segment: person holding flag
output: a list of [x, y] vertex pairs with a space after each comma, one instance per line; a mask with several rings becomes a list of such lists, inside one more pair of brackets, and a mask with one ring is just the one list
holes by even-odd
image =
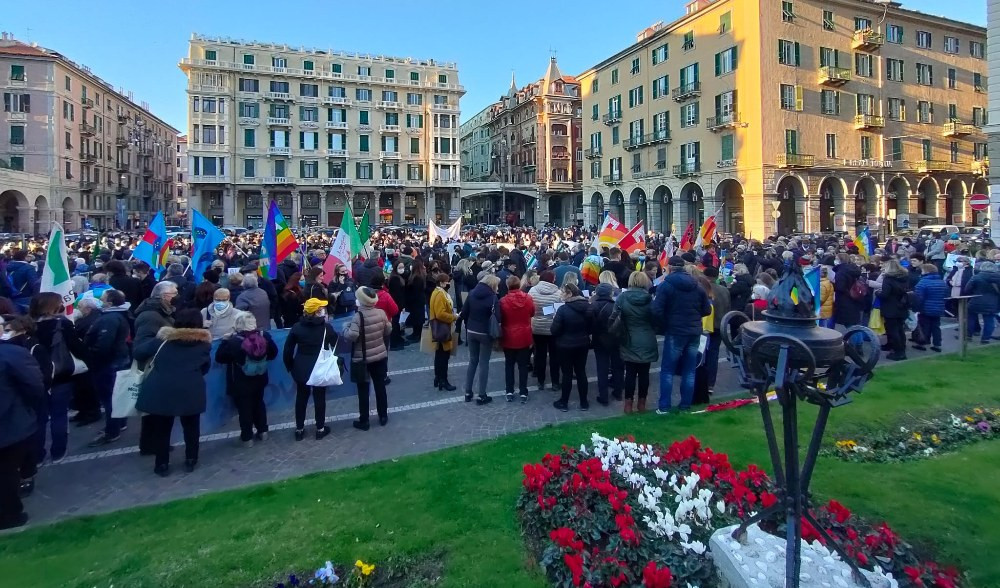
[[40, 293], [51, 292], [59, 295], [62, 301], [65, 315], [71, 315], [73, 311], [73, 306], [75, 299], [68, 263], [68, 256], [63, 227], [58, 223], [52, 223], [45, 259], [44, 268], [41, 276], [39, 289]]
[[160, 210], [150, 223], [142, 239], [132, 252], [132, 258], [147, 263], [153, 271], [162, 271], [165, 266], [162, 256], [164, 251], [168, 252], [166, 228], [162, 210]]
[[192, 267], [195, 281], [199, 283], [203, 280], [203, 274], [211, 265], [215, 258], [217, 248], [225, 238], [224, 234], [195, 208], [192, 212]]
[[280, 211], [276, 202], [272, 200], [269, 207], [263, 240], [261, 244], [260, 262], [258, 268], [258, 274], [272, 280], [279, 279], [278, 265], [298, 249], [298, 244], [286, 220]]
[[695, 236], [694, 235], [694, 220], [690, 219], [679, 243], [678, 249], [681, 251], [689, 251], [693, 249]]
[[612, 216], [609, 213], [605, 218], [598, 235], [596, 246], [599, 247], [605, 246], [610, 248], [618, 245], [621, 240], [625, 237], [626, 233], [624, 225]]
[[646, 241], [643, 221], [640, 221], [628, 231], [617, 244], [619, 248], [630, 256], [636, 253], [640, 253], [644, 251], [646, 247]]

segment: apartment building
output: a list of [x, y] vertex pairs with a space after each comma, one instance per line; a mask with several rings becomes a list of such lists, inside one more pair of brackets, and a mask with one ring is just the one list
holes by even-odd
[[170, 211], [170, 218], [174, 218], [175, 224], [183, 225], [188, 225], [188, 211], [187, 207], [188, 193], [188, 168], [187, 135], [182, 135], [178, 137], [176, 149], [176, 168], [177, 172], [176, 185], [176, 205]]
[[491, 137], [488, 126], [491, 106], [488, 106], [460, 125], [460, 146], [461, 178], [462, 182], [485, 182], [490, 180], [491, 172]]
[[264, 208], [273, 199], [293, 226], [338, 225], [347, 202], [358, 213], [369, 207], [373, 221], [398, 224], [455, 218], [459, 215], [459, 100], [464, 93], [455, 63], [290, 47], [285, 45], [193, 35], [180, 67], [188, 76], [189, 120], [189, 203], [219, 224], [262, 226]]
[[880, 4], [862, 0], [714, 0], [697, 0], [688, 4], [684, 16], [669, 24], [658, 23], [638, 34], [637, 42], [578, 77], [583, 88], [585, 153], [590, 165], [584, 181], [587, 223], [595, 223], [606, 208], [629, 223], [641, 218], [654, 230], [682, 232], [690, 218], [698, 222], [718, 211], [721, 229], [761, 238], [777, 233], [853, 230], [866, 223], [884, 231], [938, 221], [969, 223], [977, 221], [967, 203], [970, 194], [986, 193], [986, 91], [985, 30], [980, 27], [903, 8], [898, 3]]
[[[990, 79], [988, 84], [989, 106], [988, 115], [989, 121], [987, 132], [989, 138], [988, 145], [995, 153], [1000, 153], [1000, 0], [987, 0], [987, 20], [988, 32], [987, 47]], [[989, 170], [987, 165], [990, 187], [990, 208], [985, 214], [991, 225], [991, 235], [995, 236], [1000, 235], [1000, 169]]]
[[173, 197], [173, 146], [177, 131], [150, 112], [146, 104], [138, 103], [94, 74], [88, 68], [55, 51], [19, 41], [7, 32], [0, 36], [0, 83], [3, 87], [4, 112], [0, 119], [0, 157], [9, 168], [48, 178], [51, 186], [47, 193], [26, 193], [0, 185], [0, 227], [5, 231], [47, 234], [51, 222], [61, 222], [68, 230], [121, 228], [131, 229], [140, 227]]

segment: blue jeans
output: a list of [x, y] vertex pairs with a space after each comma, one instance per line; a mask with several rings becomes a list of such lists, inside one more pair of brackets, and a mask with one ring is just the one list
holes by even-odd
[[127, 419], [121, 418], [112, 418], [112, 397], [118, 370], [112, 366], [103, 366], [89, 372], [92, 378], [93, 384], [97, 394], [105, 413], [105, 436], [109, 438], [116, 438], [120, 433], [120, 429]]
[[68, 440], [68, 410], [73, 391], [73, 384], [69, 382], [54, 385], [48, 397], [47, 405], [42, 407], [38, 412], [37, 417], [38, 428], [36, 432], [36, 440], [37, 462], [41, 463], [47, 455], [46, 446], [46, 432], [47, 424], [51, 431], [51, 455], [53, 460], [60, 460], [66, 455]]
[[[594, 349], [597, 372], [598, 399], [602, 401], [609, 400], [609, 386], [612, 393], [618, 397], [622, 394], [624, 375], [624, 365], [618, 347], [606, 348], [599, 344], [595, 344]], [[610, 372], [610, 383], [608, 376]]]
[[[988, 342], [992, 337], [995, 327], [995, 315], [991, 314], [985, 314], [969, 313], [969, 319], [968, 336], [971, 337], [981, 332], [981, 342]], [[980, 330], [980, 316], [982, 319], [982, 326]]]
[[659, 399], [658, 406], [659, 410], [666, 411], [671, 408], [671, 398], [675, 373], [681, 377], [680, 389], [681, 397], [679, 408], [683, 410], [690, 408], [693, 398], [695, 382], [695, 375], [700, 335], [667, 335], [664, 340], [663, 351], [661, 362]]
[[492, 352], [493, 339], [487, 335], [467, 331], [469, 351], [469, 363], [466, 376], [465, 389], [467, 394], [472, 393], [477, 371], [479, 375], [478, 386], [478, 396], [486, 396], [489, 373], [490, 359]]

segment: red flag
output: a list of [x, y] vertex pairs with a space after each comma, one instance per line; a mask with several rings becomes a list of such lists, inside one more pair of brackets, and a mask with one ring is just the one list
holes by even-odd
[[694, 245], [694, 223], [692, 218], [688, 223], [688, 224], [683, 234], [679, 244], [679, 249], [683, 251], [690, 251]]
[[618, 244], [618, 247], [630, 255], [635, 252], [641, 251], [645, 249], [646, 245], [643, 221], [639, 221], [636, 225], [631, 228], [621, 239]]
[[658, 258], [658, 262], [661, 268], [666, 268], [669, 260], [667, 254], [666, 249], [660, 253]]

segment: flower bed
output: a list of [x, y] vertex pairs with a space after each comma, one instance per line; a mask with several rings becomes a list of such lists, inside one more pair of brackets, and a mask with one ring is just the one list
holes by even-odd
[[[665, 448], [626, 440], [604, 438], [594, 433], [590, 445], [576, 449], [565, 447], [558, 455], [547, 454], [540, 463], [524, 465], [523, 491], [517, 503], [523, 531], [547, 576], [556, 586], [668, 588], [672, 586], [710, 587], [717, 584], [716, 570], [706, 546], [714, 530], [730, 525], [779, 500], [765, 471], [753, 465], [739, 471], [731, 466], [727, 456], [704, 447], [694, 436]], [[862, 568], [889, 573], [902, 586], [933, 586], [944, 588], [959, 586], [957, 573], [921, 559], [884, 524], [874, 526], [861, 521], [838, 503], [832, 501], [814, 512], [819, 522], [835, 537], [843, 540], [849, 554]], [[804, 541], [820, 541], [817, 531], [807, 524], [803, 529]], [[781, 535], [783, 529], [776, 527], [767, 530]]]
[[403, 557], [391, 557], [378, 565], [357, 560], [353, 567], [340, 567], [329, 561], [311, 574], [292, 574], [268, 585], [274, 588], [378, 588], [427, 587], [436, 586], [441, 579], [442, 559], [440, 554], [432, 554], [418, 559]]
[[970, 443], [997, 438], [1000, 425], [1000, 409], [975, 408], [964, 412], [959, 416], [952, 414], [948, 417], [917, 421], [909, 427], [902, 426], [897, 429], [861, 435], [854, 438], [836, 440], [833, 449], [824, 450], [826, 454], [831, 454], [849, 461], [860, 462], [896, 462], [926, 458], [941, 452], [954, 450]]

